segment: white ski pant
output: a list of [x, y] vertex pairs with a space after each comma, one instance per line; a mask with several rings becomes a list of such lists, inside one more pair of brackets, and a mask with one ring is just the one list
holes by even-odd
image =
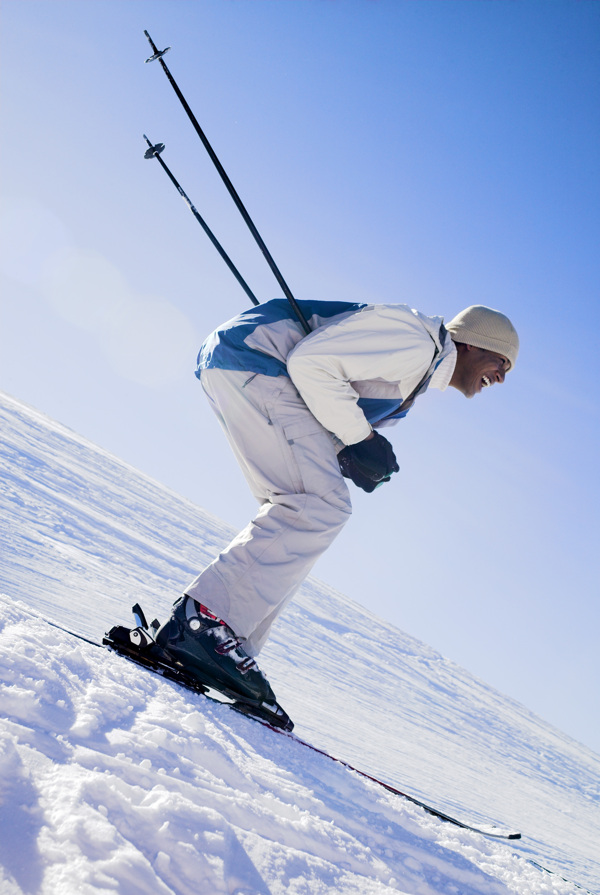
[[287, 375], [273, 377], [245, 372], [209, 369], [202, 371], [201, 382], [253, 493], [261, 505], [257, 515], [185, 591], [228, 624], [237, 636], [247, 638], [243, 648], [252, 656], [257, 655], [268, 637], [272, 624], [295, 593], [315, 562], [341, 530], [352, 512], [348, 489], [339, 469], [333, 438], [312, 415]]

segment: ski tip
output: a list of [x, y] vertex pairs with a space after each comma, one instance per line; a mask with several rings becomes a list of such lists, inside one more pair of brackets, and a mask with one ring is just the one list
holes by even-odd
[[475, 831], [489, 837], [507, 840], [517, 840], [521, 839], [521, 833], [508, 830], [499, 827], [491, 826], [483, 826], [481, 827], [472, 827]]

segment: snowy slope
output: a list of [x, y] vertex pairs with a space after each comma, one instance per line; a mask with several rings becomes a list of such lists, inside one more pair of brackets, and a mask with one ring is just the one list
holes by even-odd
[[444, 824], [339, 765], [257, 725], [45, 624], [40, 613], [97, 640], [113, 622], [128, 623], [130, 604], [139, 600], [149, 616], [163, 618], [186, 583], [232, 535], [224, 524], [39, 413], [2, 394], [0, 401], [1, 535], [0, 676], [4, 684], [0, 698], [0, 865], [0, 892], [85, 893], [321, 893], [516, 893], [600, 891], [600, 758], [422, 644], [380, 620], [365, 621], [365, 611], [323, 584], [311, 579], [287, 613], [260, 661], [302, 738], [464, 820], [518, 828], [525, 838], [517, 843], [501, 843]]

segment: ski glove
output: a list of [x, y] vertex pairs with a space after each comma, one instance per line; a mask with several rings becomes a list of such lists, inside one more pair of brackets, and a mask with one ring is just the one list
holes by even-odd
[[343, 476], [350, 479], [359, 487], [368, 493], [374, 491], [379, 485], [389, 481], [392, 473], [400, 471], [391, 443], [384, 437], [374, 430], [373, 437], [345, 447], [338, 454], [338, 462]]

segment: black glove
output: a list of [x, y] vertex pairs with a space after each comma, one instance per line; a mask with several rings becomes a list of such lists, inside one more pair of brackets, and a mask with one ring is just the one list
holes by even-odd
[[338, 462], [343, 476], [352, 480], [357, 486], [370, 493], [381, 484], [390, 480], [391, 474], [400, 470], [392, 446], [386, 438], [374, 431], [373, 437], [343, 448], [338, 454]]

